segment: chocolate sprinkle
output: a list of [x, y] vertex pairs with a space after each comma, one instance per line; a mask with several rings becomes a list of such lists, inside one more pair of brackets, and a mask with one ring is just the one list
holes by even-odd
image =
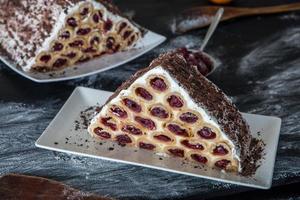
[[109, 147], [108, 149], [109, 151], [113, 151], [115, 149], [113, 147]]
[[[79, 116], [79, 120], [75, 120], [74, 123], [74, 128], [76, 131], [79, 130], [86, 130], [88, 127], [90, 122], [94, 116], [98, 113], [100, 109], [99, 106], [91, 106], [80, 112]], [[86, 142], [88, 142], [87, 140]]]

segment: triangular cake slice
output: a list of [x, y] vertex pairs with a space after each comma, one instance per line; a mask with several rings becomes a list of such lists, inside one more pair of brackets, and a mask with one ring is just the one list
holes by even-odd
[[20, 0], [16, 1], [6, 0], [1, 0], [0, 5], [1, 9], [0, 14], [0, 46], [1, 54], [7, 55], [12, 60], [25, 71], [35, 70], [43, 72], [47, 71], [60, 70], [65, 67], [97, 57], [106, 54], [111, 54], [120, 51], [132, 48], [142, 36], [142, 31], [133, 23], [125, 17], [122, 16], [117, 7], [107, 0]]
[[117, 90], [109, 99], [92, 121], [88, 129], [90, 134], [96, 138], [103, 139], [113, 140], [117, 142], [121, 145], [133, 146], [152, 151], [162, 153], [181, 158], [185, 158], [197, 163], [205, 164], [211, 167], [218, 168], [227, 171], [241, 172], [248, 170], [251, 138], [249, 127], [237, 109], [221, 90], [199, 73], [196, 73], [194, 68], [190, 67], [182, 55], [174, 52], [162, 55], [153, 61], [150, 66], [138, 72], [127, 81], [120, 86]]

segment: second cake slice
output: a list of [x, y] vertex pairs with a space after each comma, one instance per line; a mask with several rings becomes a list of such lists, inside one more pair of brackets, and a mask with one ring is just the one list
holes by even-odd
[[117, 7], [107, 0], [67, 0], [63, 1], [59, 0], [20, 0], [16, 1], [4, 0], [0, 2], [0, 53], [7, 56], [25, 71], [33, 71], [46, 72], [50, 71], [61, 70], [66, 67], [89, 60], [107, 54], [111, 54], [133, 48], [142, 37], [142, 30], [136, 25], [121, 14]]

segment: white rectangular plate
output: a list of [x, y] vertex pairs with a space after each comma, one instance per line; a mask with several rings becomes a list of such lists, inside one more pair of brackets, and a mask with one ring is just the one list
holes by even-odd
[[24, 71], [8, 58], [0, 54], [0, 59], [10, 68], [19, 74], [33, 81], [41, 83], [46, 82], [52, 82], [68, 80], [82, 77], [98, 73], [114, 68], [130, 61], [140, 56], [154, 48], [166, 40], [167, 39], [163, 36], [150, 31], [147, 31], [143, 38], [142, 37], [134, 48], [127, 51], [115, 53], [115, 54], [101, 56], [101, 57], [93, 59], [90, 61], [81, 63], [71, 67], [65, 68], [64, 70], [57, 72], [40, 73], [38, 72], [26, 72]]
[[[267, 189], [271, 187], [274, 166], [281, 123], [281, 118], [243, 113], [243, 116], [250, 126], [251, 132], [253, 136], [261, 138], [266, 143], [265, 151], [265, 155], [260, 166], [253, 177], [249, 178], [229, 173], [225, 174], [218, 170], [210, 169], [205, 167], [199, 168], [194, 168], [195, 164], [184, 162], [180, 159], [169, 157], [164, 157], [161, 161], [161, 157], [149, 151], [127, 147], [122, 147], [110, 141], [101, 142], [91, 137], [85, 129], [81, 130], [75, 130], [74, 121], [79, 119], [79, 113], [89, 107], [97, 105], [101, 106], [112, 93], [110, 92], [81, 87], [77, 87], [57, 115], [36, 142], [36, 146], [41, 148], [68, 153], [98, 158], [125, 163], [131, 164], [183, 174], [199, 177], [256, 188]], [[115, 150], [108, 150], [113, 146]], [[66, 138], [69, 138], [66, 143]], [[83, 142], [88, 140], [88, 143]]]

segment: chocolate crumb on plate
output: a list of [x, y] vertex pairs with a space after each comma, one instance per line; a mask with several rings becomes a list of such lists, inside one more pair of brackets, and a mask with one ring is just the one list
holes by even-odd
[[109, 147], [108, 150], [111, 151], [115, 149], [113, 147]]
[[97, 106], [92, 106], [85, 109], [79, 113], [79, 117], [74, 122], [74, 128], [76, 131], [81, 130], [86, 130], [89, 125], [90, 122], [93, 117], [98, 113], [100, 109], [99, 106], [95, 105]]

